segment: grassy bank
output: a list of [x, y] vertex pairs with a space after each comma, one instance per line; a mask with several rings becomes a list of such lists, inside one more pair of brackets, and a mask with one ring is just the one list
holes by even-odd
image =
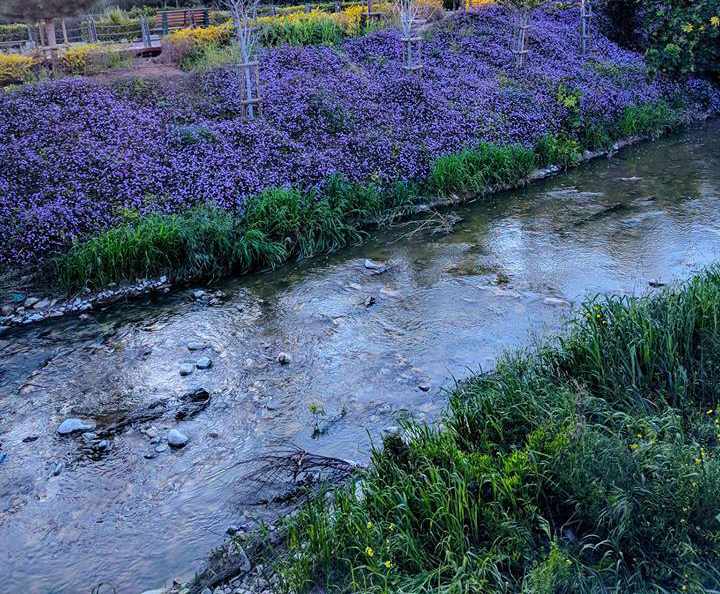
[[[362, 239], [367, 222], [402, 214], [406, 208], [438, 196], [468, 197], [482, 195], [500, 188], [522, 185], [536, 167], [556, 164], [565, 167], [579, 164], [585, 148], [598, 149], [598, 143], [589, 146], [574, 134], [545, 136], [532, 150], [518, 145], [501, 146], [488, 143], [436, 159], [426, 180], [416, 183], [400, 182], [388, 187], [350, 183], [337, 176], [327, 181], [320, 190], [309, 192], [285, 188], [271, 188], [248, 201], [244, 213], [237, 214], [214, 207], [197, 207], [180, 214], [153, 214], [143, 217], [134, 212], [126, 213], [123, 223], [86, 241], [74, 244], [68, 252], [54, 259], [54, 272], [60, 285], [69, 292], [85, 287], [100, 288], [110, 283], [166, 274], [177, 280], [211, 278], [233, 273], [243, 273], [280, 264], [292, 258], [304, 258], [331, 252]], [[658, 135], [677, 125], [680, 116], [665, 103], [626, 109], [621, 121], [604, 129], [602, 149], [627, 133]]]
[[532, 351], [506, 355], [493, 372], [469, 378], [452, 393], [443, 421], [435, 427], [408, 424], [402, 436], [385, 437], [384, 447], [373, 452], [371, 466], [348, 485], [312, 501], [287, 522], [287, 554], [278, 568], [287, 592], [307, 592], [316, 584], [328, 586], [330, 591], [375, 593], [468, 592], [578, 593], [583, 592], [706, 592], [720, 585], [720, 482], [718, 390], [720, 383], [720, 268], [714, 268], [685, 284], [649, 298], [634, 299], [610, 297], [585, 303], [568, 333]]

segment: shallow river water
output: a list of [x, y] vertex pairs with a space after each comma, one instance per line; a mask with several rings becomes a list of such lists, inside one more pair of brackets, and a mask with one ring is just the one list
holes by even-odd
[[[720, 256], [720, 125], [716, 124], [631, 150], [525, 189], [454, 210], [463, 220], [450, 235], [433, 235], [406, 225], [377, 234], [363, 245], [334, 256], [206, 288], [208, 296], [196, 300], [191, 289], [93, 314], [32, 327], [0, 337], [0, 459], [0, 558], [0, 593], [88, 592], [101, 581], [113, 584], [119, 593], [136, 593], [191, 574], [211, 548], [222, 542], [226, 527], [258, 512], [249, 503], [245, 469], [235, 463], [289, 441], [316, 452], [357, 460], [366, 459], [370, 440], [404, 414], [432, 421], [444, 407], [444, 390], [473, 370], [488, 369], [502, 351], [555, 329], [581, 299], [600, 292], [641, 293], [654, 290], [648, 285], [685, 278]], [[103, 426], [161, 400], [170, 404], [197, 387], [211, 392], [210, 405], [194, 417], [177, 422], [171, 406], [163, 417], [131, 426], [113, 435], [104, 451], [90, 451], [81, 437], [60, 437], [55, 430], [67, 416], [89, 417]], [[312, 403], [321, 404], [332, 422], [319, 438], [313, 437]], [[191, 437], [183, 450], [164, 449], [163, 436], [174, 427]], [[181, 378], [179, 368], [204, 356], [212, 358], [213, 368]], [[387, 264], [382, 274], [365, 267], [366, 257]], [[280, 351], [289, 354], [290, 364], [280, 365], [276, 359]], [[189, 342], [204, 343], [206, 350], [189, 352]]]

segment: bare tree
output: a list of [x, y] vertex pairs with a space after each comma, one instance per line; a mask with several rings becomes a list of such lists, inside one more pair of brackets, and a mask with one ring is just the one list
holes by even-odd
[[590, 48], [591, 36], [590, 22], [592, 17], [592, 5], [591, 0], [581, 0], [581, 55], [586, 56]]
[[45, 28], [48, 45], [53, 48], [57, 46], [57, 40], [54, 19], [74, 16], [90, 10], [97, 0], [0, 0], [0, 17], [8, 20], [33, 24], [41, 21]]
[[402, 39], [405, 45], [404, 66], [405, 70], [410, 71], [420, 70], [422, 66], [420, 59], [420, 48], [421, 38], [417, 33], [416, 28], [420, 20], [421, 8], [416, 0], [397, 0], [395, 6], [395, 10], [401, 31], [403, 36]]
[[258, 81], [257, 68], [257, 62], [253, 61], [258, 43], [258, 37], [256, 27], [257, 8], [260, 0], [224, 0], [232, 15], [234, 23], [236, 38], [242, 61], [239, 65], [244, 82], [245, 92], [244, 104], [248, 119], [253, 120], [256, 114], [255, 107], [258, 103], [259, 89], [253, 90], [253, 77], [252, 70], [254, 70], [256, 86]]
[[513, 52], [515, 56], [515, 63], [518, 68], [522, 67], [527, 63], [528, 45], [528, 32], [530, 28], [530, 19], [532, 10], [542, 5], [545, 0], [502, 0], [501, 3], [513, 9], [516, 22], [513, 44]]

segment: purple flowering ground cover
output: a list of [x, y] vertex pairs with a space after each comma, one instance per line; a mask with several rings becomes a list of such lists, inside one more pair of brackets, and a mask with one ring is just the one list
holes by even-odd
[[578, 10], [553, 7], [535, 13], [528, 68], [518, 73], [511, 54], [512, 16], [504, 9], [492, 5], [471, 15], [449, 18], [434, 27], [424, 45], [423, 77], [406, 76], [402, 68], [402, 47], [399, 31], [387, 30], [347, 41], [339, 47], [285, 47], [263, 50], [260, 57], [264, 110], [262, 118], [250, 123], [241, 121], [237, 76], [230, 68], [194, 75], [182, 86], [148, 90], [145, 85], [109, 85], [76, 78], [34, 85], [0, 95], [0, 267], [24, 266], [65, 248], [75, 240], [118, 224], [128, 212], [178, 212], [198, 204], [213, 204], [240, 211], [247, 197], [271, 186], [319, 187], [334, 173], [354, 181], [383, 183], [395, 180], [424, 179], [436, 158], [483, 142], [533, 144], [545, 134], [561, 131], [572, 111], [557, 100], [560, 85], [580, 91], [579, 111], [584, 122], [614, 122], [626, 107], [664, 100], [697, 112], [720, 111], [720, 94], [700, 80], [683, 83], [647, 79], [642, 56], [622, 49], [601, 36], [595, 39], [592, 58], [583, 60], [577, 49]]

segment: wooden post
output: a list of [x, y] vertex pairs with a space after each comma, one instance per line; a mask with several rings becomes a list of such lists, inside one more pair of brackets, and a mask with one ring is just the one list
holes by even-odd
[[163, 11], [162, 16], [162, 32], [163, 36], [164, 36], [168, 35], [169, 31], [168, 17], [168, 13]]
[[66, 20], [63, 18], [61, 22], [62, 27], [63, 39], [64, 45], [69, 45], [68, 35], [66, 23]]
[[[261, 113], [261, 103], [259, 73], [259, 63], [255, 61], [240, 63], [241, 76], [246, 82], [244, 89], [244, 93], [241, 97], [242, 112], [241, 117], [246, 120], [252, 120]], [[254, 81], [254, 90], [250, 81]]]
[[203, 11], [203, 27], [208, 27], [210, 23], [209, 18], [209, 11], [206, 7]]

